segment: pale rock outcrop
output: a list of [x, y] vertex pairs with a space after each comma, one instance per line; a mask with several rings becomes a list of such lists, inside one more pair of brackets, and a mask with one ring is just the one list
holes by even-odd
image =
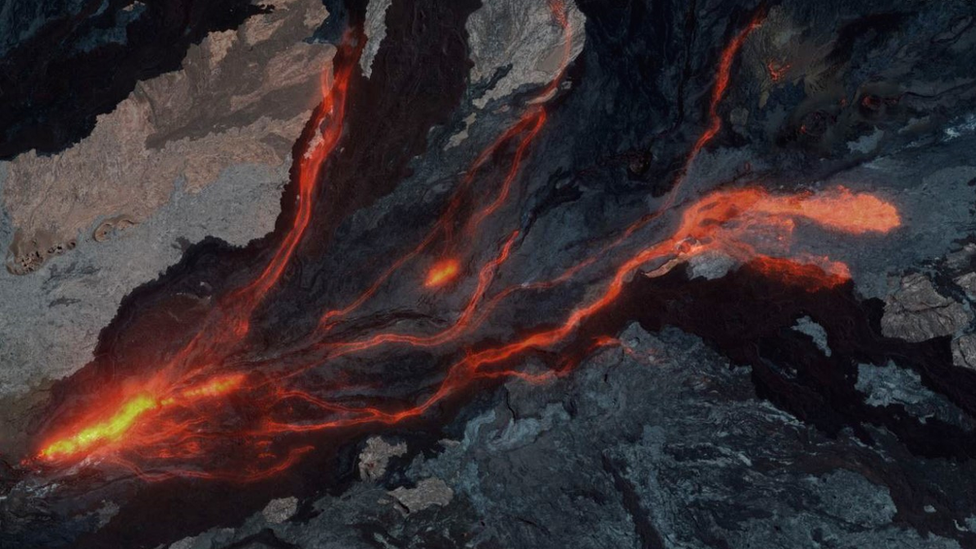
[[10, 161], [2, 199], [16, 232], [7, 257], [7, 270], [18, 275], [34, 271], [49, 257], [74, 249], [80, 233], [94, 234], [97, 242], [109, 233], [92, 226], [104, 218], [125, 219], [128, 225], [141, 223], [168, 201], [177, 180], [182, 180], [183, 188], [193, 194], [214, 181], [229, 166], [246, 163], [278, 168], [289, 159], [292, 146], [320, 95], [321, 74], [329, 72], [334, 46], [303, 41], [328, 14], [318, 0], [278, 0], [272, 12], [252, 17], [239, 30], [214, 33], [188, 50], [182, 69], [137, 84], [136, 89], [111, 112], [100, 116], [91, 135], [60, 153], [49, 156], [30, 151]]
[[[280, 211], [281, 190], [288, 180], [292, 148], [321, 95], [321, 77], [329, 75], [334, 46], [306, 41], [328, 15], [319, 0], [276, 0], [274, 12], [254, 16], [237, 30], [214, 33], [188, 50], [181, 69], [143, 82], [112, 112], [99, 117], [93, 134], [59, 154], [41, 157], [31, 152], [0, 164], [0, 242], [9, 247], [8, 269], [21, 273], [38, 270], [33, 276], [14, 276], [0, 271], [0, 301], [17, 315], [0, 315], [0, 399], [43, 390], [43, 381], [68, 376], [90, 360], [100, 331], [115, 316], [123, 296], [180, 260], [184, 247], [211, 236], [240, 247], [270, 232]], [[266, 25], [259, 19], [281, 22], [269, 39], [249, 47], [242, 37], [254, 26]], [[0, 412], [0, 424], [18, 421], [23, 412], [5, 406]], [[68, 255], [46, 263], [44, 259], [63, 253]]]
[[367, 77], [371, 76], [372, 66], [373, 61], [378, 52], [387, 32], [385, 20], [387, 11], [392, 4], [392, 0], [370, 0], [366, 12], [366, 18], [364, 32], [367, 38], [367, 41], [360, 59], [360, 65], [363, 72]]
[[953, 341], [951, 346], [953, 361], [955, 366], [976, 370], [976, 334], [964, 334]]
[[368, 439], [366, 446], [359, 456], [359, 469], [360, 477], [364, 480], [376, 481], [385, 474], [390, 458], [405, 455], [407, 451], [407, 446], [405, 442], [401, 442], [394, 445], [387, 442], [381, 437], [377, 436]]
[[581, 13], [573, 0], [565, 0], [569, 32], [565, 33], [553, 14], [547, 2], [527, 2], [523, 0], [485, 0], [482, 7], [470, 16], [466, 25], [473, 64], [470, 76], [472, 83], [489, 82], [499, 71], [508, 70], [484, 95], [474, 100], [475, 107], [484, 108], [490, 101], [508, 96], [523, 86], [547, 84], [559, 75], [564, 54], [564, 46], [567, 36], [571, 40], [570, 61], [576, 58], [582, 50], [585, 42], [584, 32], [585, 16]]
[[294, 497], [288, 497], [273, 500], [269, 502], [263, 510], [262, 514], [267, 522], [273, 524], [281, 524], [294, 516], [298, 508], [298, 499]]
[[938, 293], [931, 281], [924, 275], [916, 273], [903, 278], [899, 289], [887, 297], [881, 324], [883, 334], [888, 337], [895, 337], [914, 342], [924, 341], [936, 337], [953, 334], [968, 324], [972, 319], [972, 314], [961, 304]]
[[418, 482], [415, 488], [399, 487], [389, 493], [394, 499], [403, 514], [410, 514], [418, 512], [433, 506], [447, 506], [453, 498], [454, 492], [444, 481], [438, 478], [428, 478]]

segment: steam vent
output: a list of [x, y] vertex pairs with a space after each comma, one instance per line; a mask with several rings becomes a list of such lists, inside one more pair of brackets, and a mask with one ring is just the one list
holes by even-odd
[[0, 0], [0, 422], [0, 549], [976, 549], [976, 3], [967, 0]]

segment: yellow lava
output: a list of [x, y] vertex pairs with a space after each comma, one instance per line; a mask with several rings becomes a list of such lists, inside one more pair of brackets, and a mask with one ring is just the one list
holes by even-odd
[[49, 445], [40, 452], [40, 456], [49, 459], [75, 454], [88, 449], [97, 444], [120, 439], [123, 435], [135, 422], [140, 415], [159, 406], [156, 400], [147, 395], [139, 395], [125, 402], [120, 410], [107, 420], [84, 429], [73, 436], [59, 440]]
[[191, 400], [201, 398], [219, 396], [225, 394], [238, 387], [244, 379], [244, 375], [232, 375], [215, 379], [207, 383], [187, 390], [182, 393], [183, 398]]
[[436, 288], [441, 286], [454, 279], [458, 273], [460, 268], [459, 262], [453, 259], [449, 259], [440, 262], [434, 265], [429, 272], [424, 284], [428, 288]]

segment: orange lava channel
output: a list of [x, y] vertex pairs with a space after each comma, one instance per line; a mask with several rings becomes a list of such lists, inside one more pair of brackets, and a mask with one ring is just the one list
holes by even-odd
[[[546, 124], [548, 116], [543, 104], [554, 95], [565, 76], [572, 54], [573, 32], [568, 17], [568, 9], [564, 0], [546, 0], [550, 11], [563, 33], [560, 65], [555, 77], [528, 103], [532, 106], [507, 130], [479, 153], [450, 198], [446, 210], [420, 243], [412, 250], [398, 259], [369, 287], [351, 303], [343, 308], [328, 310], [321, 316], [319, 326], [321, 331], [327, 332], [338, 322], [358, 309], [376, 294], [382, 286], [401, 268], [429, 248], [439, 243], [447, 250], [446, 257], [437, 261], [428, 271], [423, 284], [428, 289], [440, 287], [455, 277], [460, 268], [457, 251], [460, 247], [454, 227], [463, 205], [466, 192], [470, 190], [481, 167], [508, 142], [517, 136], [524, 134], [517, 147], [514, 158], [494, 200], [479, 209], [463, 222], [462, 236], [469, 245], [475, 239], [480, 225], [506, 204], [511, 193], [511, 188], [520, 171], [522, 161], [526, 155], [530, 146]], [[457, 271], [452, 267], [457, 262]]]

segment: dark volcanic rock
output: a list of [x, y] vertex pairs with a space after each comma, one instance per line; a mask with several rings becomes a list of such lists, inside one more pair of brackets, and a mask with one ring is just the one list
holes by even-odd
[[[567, 379], [542, 388], [511, 382], [498, 392], [497, 404], [456, 427], [459, 439], [443, 441], [433, 454], [416, 454], [402, 476], [387, 484], [423, 487], [435, 479], [454, 494], [446, 504], [405, 515], [394, 511], [397, 487], [388, 498], [380, 488], [359, 484], [340, 497], [328, 497], [311, 502], [314, 516], [275, 527], [258, 514], [236, 531], [216, 530], [185, 541], [181, 549], [225, 548], [271, 527], [277, 540], [301, 547], [495, 547], [664, 548], [760, 547], [769, 549], [805, 547], [950, 548], [969, 547], [976, 539], [964, 517], [954, 515], [940, 483], [959, 474], [972, 474], [973, 467], [911, 457], [895, 440], [878, 430], [879, 443], [868, 447], [848, 433], [829, 438], [755, 396], [747, 369], [733, 368], [697, 339], [670, 328], [655, 337], [633, 325], [620, 336], [622, 345], [599, 351]], [[948, 537], [923, 533], [955, 520], [960, 529]]]

